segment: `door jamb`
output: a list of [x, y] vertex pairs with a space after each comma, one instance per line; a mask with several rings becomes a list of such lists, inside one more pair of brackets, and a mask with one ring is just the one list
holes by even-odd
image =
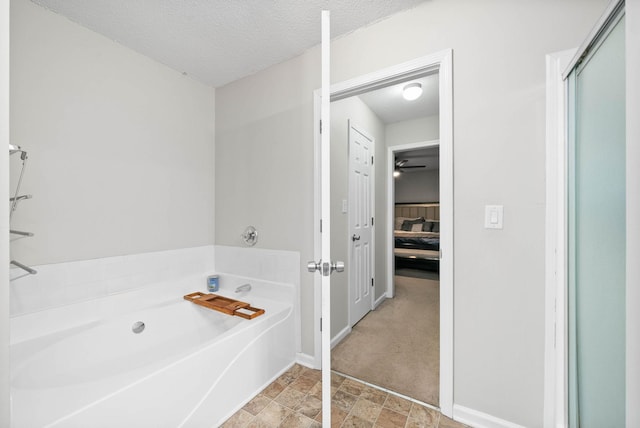
[[[441, 243], [440, 280], [441, 284], [440, 307], [440, 407], [442, 415], [453, 417], [453, 388], [454, 370], [453, 363], [454, 319], [453, 290], [454, 286], [453, 217], [453, 49], [446, 49], [436, 53], [357, 77], [331, 86], [330, 95], [332, 101], [360, 94], [376, 87], [385, 86], [393, 82], [403, 81], [432, 72], [439, 72], [439, 92], [440, 104], [439, 108], [440, 150], [441, 170], [444, 166], [447, 170], [440, 173], [444, 181], [440, 185], [442, 207], [441, 208], [441, 219], [449, 219], [441, 222]], [[320, 139], [320, 126], [315, 127], [320, 121], [320, 90], [315, 90], [314, 95], [314, 168], [314, 225], [320, 224], [320, 192], [318, 176], [320, 169], [319, 149]], [[321, 298], [320, 282], [316, 275], [314, 282], [314, 363], [320, 368], [321, 342], [320, 322]], [[314, 257], [318, 260], [321, 235], [319, 228], [314, 226]]]
[[547, 55], [546, 62], [546, 104], [546, 193], [545, 234], [545, 358], [544, 381], [544, 428], [568, 427], [568, 392], [567, 375], [568, 371], [566, 307], [567, 303], [567, 162], [567, 86], [562, 74], [575, 54], [576, 48]]

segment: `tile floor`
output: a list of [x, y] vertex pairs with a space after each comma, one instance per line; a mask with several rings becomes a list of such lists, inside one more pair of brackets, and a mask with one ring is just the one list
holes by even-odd
[[[434, 410], [333, 372], [332, 377], [332, 427], [342, 427], [419, 428], [461, 428], [465, 427]], [[322, 428], [321, 401], [321, 372], [295, 364], [224, 423], [222, 428]]]

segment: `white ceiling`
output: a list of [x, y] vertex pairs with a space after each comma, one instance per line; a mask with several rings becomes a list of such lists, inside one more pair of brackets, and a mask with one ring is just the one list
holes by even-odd
[[[389, 124], [414, 119], [421, 117], [437, 115], [439, 112], [439, 98], [438, 73], [426, 76], [376, 90], [359, 95], [360, 99], [386, 124]], [[408, 101], [403, 98], [402, 93], [403, 88], [408, 84], [419, 82], [423, 89], [423, 94], [417, 99], [412, 101]]]
[[32, 0], [33, 2], [67, 17], [71, 20], [207, 84], [218, 87], [291, 58], [320, 43], [320, 10], [331, 9], [331, 33], [334, 38], [403, 10], [414, 7], [427, 0], [176, 0]]

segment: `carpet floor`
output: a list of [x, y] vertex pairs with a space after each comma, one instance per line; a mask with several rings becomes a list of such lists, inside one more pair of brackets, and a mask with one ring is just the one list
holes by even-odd
[[332, 351], [332, 369], [367, 382], [435, 406], [439, 406], [439, 281], [415, 277], [395, 276], [396, 296], [392, 299], [387, 299], [375, 310], [366, 315], [352, 330], [351, 334], [341, 341]]

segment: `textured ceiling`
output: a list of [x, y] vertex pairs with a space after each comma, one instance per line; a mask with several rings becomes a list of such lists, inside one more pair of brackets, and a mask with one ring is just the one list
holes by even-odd
[[331, 10], [331, 37], [339, 36], [403, 10], [414, 7], [426, 0], [127, 0], [31, 0], [35, 3], [67, 17], [71, 20], [207, 84], [217, 87], [251, 74], [298, 55], [320, 42], [320, 10], [325, 9]]

